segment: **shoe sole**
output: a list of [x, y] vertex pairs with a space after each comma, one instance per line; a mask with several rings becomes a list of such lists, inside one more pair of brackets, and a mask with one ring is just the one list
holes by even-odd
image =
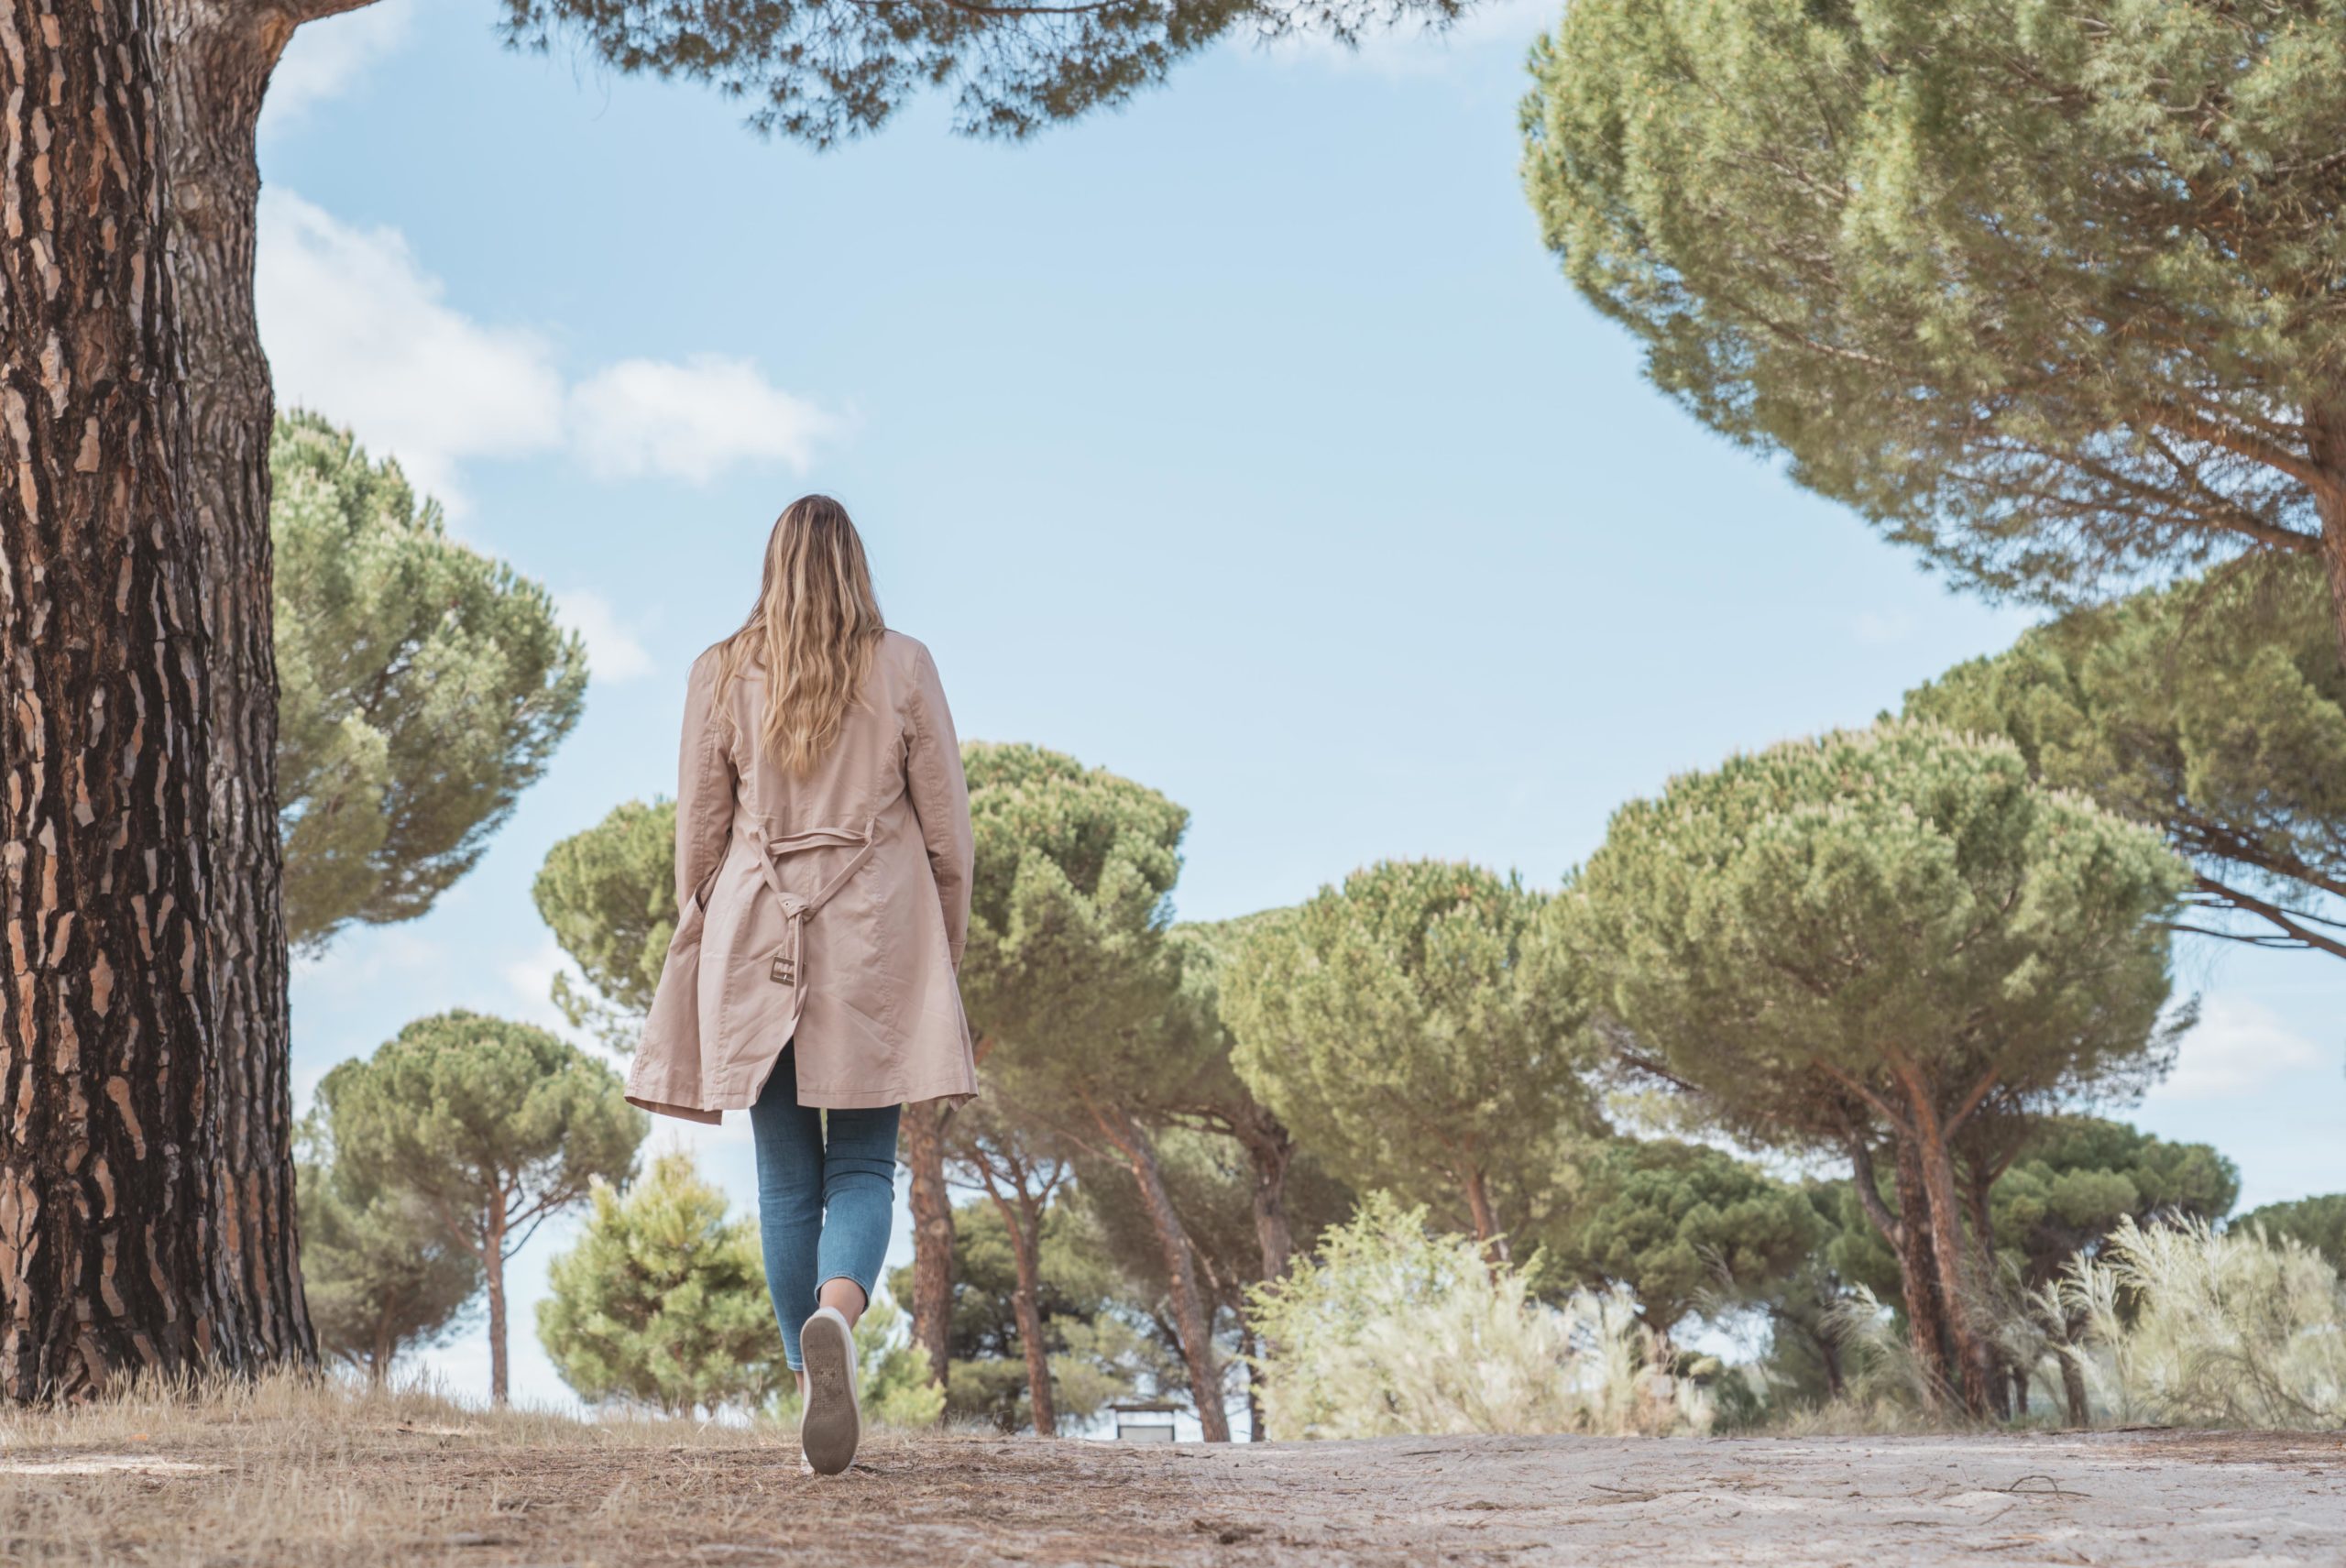
[[802, 1452], [818, 1475], [836, 1475], [848, 1470], [859, 1447], [861, 1424], [851, 1336], [835, 1321], [827, 1317], [810, 1320], [802, 1331], [801, 1352], [807, 1380], [807, 1396], [801, 1429]]

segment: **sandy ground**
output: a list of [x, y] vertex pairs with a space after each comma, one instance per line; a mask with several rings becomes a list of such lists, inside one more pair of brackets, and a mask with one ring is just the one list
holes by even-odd
[[467, 1568], [829, 1563], [937, 1568], [961, 1564], [2346, 1564], [2346, 1434], [1669, 1440], [1475, 1438], [1217, 1448], [940, 1436], [874, 1437], [853, 1472], [833, 1480], [801, 1476], [789, 1442], [704, 1428], [687, 1443], [577, 1440], [411, 1422], [336, 1422], [332, 1431], [246, 1421], [149, 1443], [126, 1432], [101, 1445], [16, 1442], [0, 1448], [0, 1563], [52, 1565], [463, 1564]]

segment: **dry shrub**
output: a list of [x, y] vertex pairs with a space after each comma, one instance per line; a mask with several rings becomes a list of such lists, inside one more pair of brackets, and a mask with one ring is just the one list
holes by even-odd
[[2078, 1359], [2100, 1415], [2119, 1421], [2315, 1430], [2346, 1427], [2346, 1293], [2337, 1269], [2319, 1254], [2291, 1239], [2268, 1237], [2261, 1226], [2222, 1234], [2199, 1222], [2141, 1229], [2129, 1218], [2097, 1257], [2077, 1259], [2059, 1286], [2059, 1300], [2086, 1323]]
[[1323, 1235], [1316, 1258], [1278, 1286], [1256, 1291], [1252, 1324], [1267, 1350], [1256, 1362], [1270, 1435], [1282, 1440], [1413, 1434], [1581, 1432], [1613, 1434], [1707, 1431], [1713, 1415], [1708, 1398], [1693, 1382], [1669, 1375], [1662, 1348], [1636, 1317], [1628, 1293], [1574, 1291], [1557, 1307], [1535, 1299], [1527, 1270], [1487, 1266], [1477, 1245], [1466, 1237], [1429, 1235], [1423, 1208], [1403, 1212], [1389, 1196], [1373, 1195], [1350, 1223]]

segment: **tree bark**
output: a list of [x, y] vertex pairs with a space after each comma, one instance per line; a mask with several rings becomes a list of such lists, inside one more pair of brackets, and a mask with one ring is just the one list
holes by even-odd
[[[1912, 1139], [1893, 1139], [1895, 1190], [1899, 1206], [1889, 1237], [1898, 1256], [1902, 1289], [1909, 1322], [1910, 1343], [1926, 1378], [1925, 1399], [1935, 1409], [1955, 1384], [1948, 1363], [1946, 1328], [1930, 1227], [1925, 1222], [1927, 1201], [1916, 1150]], [[1859, 1165], [1859, 1179], [1870, 1179], [1870, 1165], [1869, 1160]]]
[[278, 687], [274, 660], [269, 452], [274, 415], [270, 372], [260, 344], [254, 302], [258, 116], [270, 72], [305, 8], [225, 0], [154, 0], [170, 190], [172, 275], [181, 304], [192, 437], [186, 494], [202, 546], [203, 609], [211, 652], [209, 833], [215, 894], [210, 918], [221, 1047], [206, 1091], [224, 1124], [216, 1157], [206, 1168], [215, 1223], [237, 1267], [235, 1292], [225, 1304], [235, 1332], [264, 1360], [314, 1363], [317, 1353], [299, 1275], [291, 1095], [289, 976], [277, 787]]
[[1192, 1247], [1163, 1182], [1151, 1139], [1124, 1107], [1093, 1102], [1087, 1105], [1104, 1136], [1118, 1151], [1138, 1183], [1143, 1201], [1159, 1240], [1181, 1350], [1190, 1378], [1200, 1428], [1206, 1442], [1229, 1442], [1228, 1419], [1222, 1407], [1220, 1374], [1211, 1337], [1211, 1323], [1198, 1286]]
[[1506, 1236], [1499, 1231], [1494, 1209], [1489, 1199], [1485, 1175], [1479, 1166], [1466, 1167], [1462, 1184], [1476, 1241], [1482, 1245], [1486, 1260], [1495, 1269], [1510, 1260]]
[[[1971, 1255], [1979, 1260], [1983, 1286], [1993, 1280], [1994, 1250], [1990, 1194], [1996, 1176], [1984, 1161], [1966, 1161], [1962, 1194], [1966, 1214], [1970, 1227]], [[2017, 1388], [2020, 1410], [2026, 1411], [2026, 1375], [2024, 1369], [2011, 1364], [2003, 1350], [1989, 1335], [1982, 1334], [1979, 1347], [1989, 1387], [1991, 1412], [2000, 1420], [2008, 1420], [2014, 1411], [2011, 1390]]]
[[2072, 1354], [2063, 1353], [2056, 1357], [2060, 1365], [2066, 1410], [2065, 1415], [2067, 1424], [2073, 1428], [2083, 1428], [2090, 1425], [2090, 1409], [2083, 1373]]
[[1055, 1409], [1042, 1320], [1039, 1309], [1039, 1234], [1043, 1215], [1022, 1201], [1015, 1203], [989, 1189], [1012, 1238], [1016, 1283], [1013, 1303], [1028, 1378], [1033, 1427], [1038, 1436], [1057, 1436]]
[[1292, 1231], [1285, 1202], [1285, 1185], [1296, 1146], [1287, 1128], [1266, 1111], [1258, 1109], [1258, 1115], [1232, 1123], [1236, 1136], [1247, 1152], [1253, 1175], [1252, 1192], [1253, 1213], [1261, 1257], [1261, 1279], [1266, 1284], [1285, 1277], [1290, 1266], [1293, 1250]]
[[911, 1175], [909, 1201], [913, 1220], [914, 1266], [911, 1310], [913, 1340], [926, 1355], [937, 1387], [947, 1387], [949, 1364], [954, 1232], [950, 1195], [946, 1182], [943, 1119], [948, 1113], [942, 1102], [906, 1106], [903, 1118], [904, 1157]]
[[1991, 1351], [1971, 1324], [1965, 1271], [1965, 1238], [1951, 1149], [1935, 1108], [1923, 1091], [1910, 1087], [1908, 1100], [1933, 1244], [1933, 1256], [1950, 1348], [1958, 1368], [1964, 1406], [1974, 1416], [1985, 1415], [1990, 1409]]
[[504, 1216], [501, 1211], [492, 1213], [486, 1227], [481, 1258], [485, 1276], [491, 1366], [491, 1395], [493, 1406], [503, 1407], [509, 1402], [508, 1332], [504, 1269], [506, 1261]]
[[7, 694], [0, 798], [0, 937], [9, 966], [0, 1023], [0, 1396], [15, 1400], [83, 1398], [132, 1372], [249, 1367], [259, 1351], [238, 1313], [236, 1255], [215, 1222], [204, 1179], [218, 1153], [220, 1123], [209, 1097], [215, 956], [205, 931], [216, 880], [206, 837], [209, 683], [195, 532], [181, 489], [187, 428], [174, 296], [167, 272], [164, 127], [146, 0], [17, 0], [0, 14], [0, 663]]

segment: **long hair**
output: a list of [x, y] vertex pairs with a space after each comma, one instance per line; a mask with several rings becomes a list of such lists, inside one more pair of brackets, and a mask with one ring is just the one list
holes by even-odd
[[842, 505], [828, 497], [810, 494], [792, 502], [776, 521], [766, 549], [761, 591], [747, 621], [722, 644], [717, 687], [720, 709], [732, 681], [752, 658], [762, 664], [768, 684], [759, 748], [792, 774], [804, 774], [839, 736], [849, 707], [857, 701], [884, 628], [859, 534]]

